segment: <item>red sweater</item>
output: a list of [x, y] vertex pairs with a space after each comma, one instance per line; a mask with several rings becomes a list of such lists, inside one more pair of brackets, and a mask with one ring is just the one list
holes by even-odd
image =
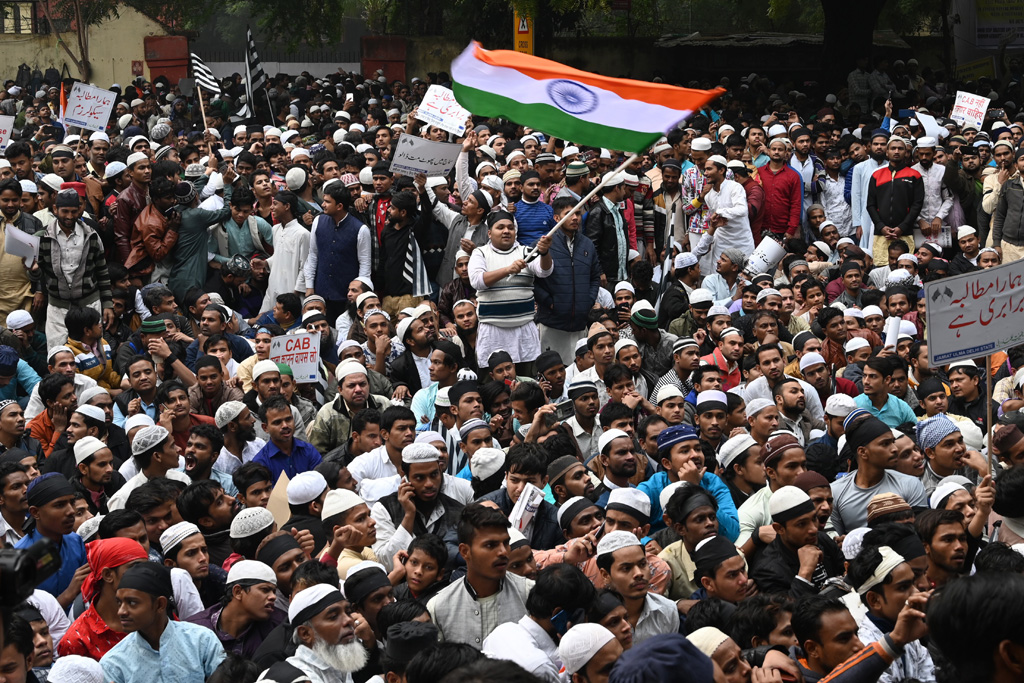
[[769, 164], [761, 167], [758, 171], [764, 193], [764, 205], [762, 209], [762, 230], [778, 234], [796, 231], [800, 225], [800, 217], [802, 197], [802, 180], [800, 175], [787, 164], [779, 172], [774, 172]]

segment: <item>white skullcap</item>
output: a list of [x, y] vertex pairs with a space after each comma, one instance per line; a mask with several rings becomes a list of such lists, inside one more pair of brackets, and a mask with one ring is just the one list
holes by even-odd
[[241, 510], [234, 518], [231, 523], [229, 533], [230, 538], [235, 539], [247, 538], [259, 532], [272, 526], [275, 522], [273, 515], [268, 509], [261, 507], [253, 507]]
[[[288, 611], [289, 622], [296, 627], [300, 625], [295, 623], [296, 618], [309, 608], [326, 599], [333, 593], [337, 593], [338, 602], [345, 598], [337, 585], [329, 584], [316, 584], [302, 590], [293, 597], [289, 604]], [[323, 609], [336, 602], [333, 601], [324, 605]], [[310, 616], [316, 616], [319, 612]]]
[[707, 315], [707, 318], [709, 318], [720, 315], [731, 315], [728, 308], [724, 306], [718, 305], [714, 305], [709, 308]]
[[24, 179], [20, 181], [21, 188], [23, 193], [36, 194], [38, 193], [38, 189], [36, 185], [33, 181]]
[[739, 329], [735, 327], [726, 327], [720, 334], [720, 340], [724, 340], [728, 336], [735, 335], [743, 337], [743, 333]]
[[727, 166], [728, 162], [723, 155], [711, 155], [707, 160], [722, 166]]
[[852, 238], [848, 237], [844, 237], [837, 241], [836, 247], [838, 248], [847, 244], [852, 245], [856, 245]]
[[973, 235], [977, 233], [976, 229], [970, 226], [964, 226], [958, 227], [957, 236], [958, 240], [968, 236]]
[[218, 428], [222, 429], [227, 425], [238, 417], [247, 407], [242, 401], [227, 401], [219, 406], [215, 414], [215, 423]]
[[633, 533], [624, 531], [613, 531], [603, 536], [598, 545], [596, 551], [596, 557], [600, 557], [604, 555], [613, 553], [620, 549], [635, 546], [642, 546], [641, 542]]
[[317, 499], [328, 487], [328, 483], [322, 474], [314, 470], [299, 473], [288, 482], [286, 490], [288, 503], [292, 505], [305, 505]]
[[277, 578], [275, 573], [272, 568], [262, 562], [254, 560], [243, 559], [236, 562], [231, 566], [227, 576], [226, 585], [230, 586], [235, 583], [244, 581], [255, 583], [270, 583], [277, 586]]
[[94, 540], [94, 538], [98, 532], [100, 524], [105, 516], [101, 514], [86, 520], [80, 525], [76, 532], [84, 542], [88, 543], [89, 541]]
[[799, 367], [802, 374], [807, 368], [820, 364], [825, 364], [825, 359], [818, 353], [814, 352], [810, 352], [803, 355], [800, 360]]
[[48, 674], [53, 677], [54, 683], [104, 683], [107, 679], [98, 661], [91, 658], [78, 655], [64, 655], [55, 660]]
[[398, 323], [396, 327], [396, 339], [404, 343], [405, 336], [412, 324], [417, 319], [410, 310], [409, 316]]
[[190, 522], [185, 521], [174, 524], [161, 533], [159, 540], [160, 545], [166, 557], [170, 550], [181, 544], [185, 539], [201, 532], [198, 526]]
[[89, 136], [88, 140], [89, 142], [100, 141], [109, 142], [109, 136], [104, 132], [100, 131], [96, 131]]
[[693, 645], [705, 655], [710, 658], [721, 645], [731, 638], [719, 629], [713, 626], [705, 626], [694, 631], [686, 637]]
[[937, 145], [937, 141], [935, 137], [925, 136], [927, 137], [922, 137], [917, 140], [917, 148], [935, 148]]
[[6, 319], [7, 328], [13, 330], [20, 329], [36, 323], [28, 311], [22, 309], [18, 309], [9, 313]]
[[450, 404], [449, 391], [450, 387], [445, 387], [438, 390], [435, 398], [434, 405], [438, 407], [450, 407], [451, 403]]
[[362, 293], [357, 296], [356, 303], [357, 307], [362, 305], [367, 299], [372, 298], [379, 298], [377, 294], [372, 291]]
[[438, 432], [433, 430], [428, 430], [418, 433], [414, 441], [417, 444], [431, 444], [438, 441], [443, 442], [445, 441], [444, 437]]
[[653, 313], [655, 312], [653, 305], [647, 300], [642, 298], [633, 304], [630, 309], [630, 315], [637, 313], [639, 311], [649, 311]]
[[[592, 501], [583, 496], [574, 496], [563, 503], [558, 509], [556, 513], [557, 522], [561, 528], [566, 529], [575, 517], [584, 510], [595, 505]], [[571, 519], [564, 519], [571, 514]]]
[[834, 394], [826, 400], [825, 410], [827, 416], [844, 418], [856, 409], [856, 404], [853, 398], [844, 394]]
[[853, 337], [844, 344], [844, 350], [846, 354], [850, 354], [862, 348], [865, 348], [870, 346], [868, 341], [861, 337]]
[[689, 297], [690, 304], [696, 304], [710, 302], [714, 301], [714, 296], [711, 291], [703, 288], [696, 288], [691, 293]]
[[139, 152], [135, 152], [128, 156], [126, 164], [129, 169], [135, 164], [141, 161], [146, 160], [148, 161], [149, 157], [145, 153]]
[[245, 134], [247, 131], [247, 125], [237, 125], [233, 131], [233, 135], [236, 136], [241, 134]]
[[827, 258], [831, 258], [832, 254], [832, 251], [828, 244], [823, 241], [818, 240], [811, 243]]
[[81, 414], [101, 422], [105, 422], [106, 416], [104, 411], [100, 407], [84, 404], [79, 404], [74, 411]]
[[847, 561], [852, 561], [859, 554], [863, 544], [863, 540], [867, 533], [871, 532], [871, 528], [866, 526], [856, 528], [849, 531], [844, 539], [842, 546], [842, 550], [844, 557]]
[[680, 480], [681, 481], [674, 482], [665, 487], [659, 494], [659, 503], [663, 511], [665, 509], [673, 494], [679, 489], [685, 486], [689, 486], [688, 482]]
[[674, 268], [678, 269], [683, 268], [688, 268], [698, 264], [698, 259], [694, 256], [692, 252], [681, 252], [674, 258]]
[[955, 492], [961, 490], [965, 491], [967, 490], [962, 484], [952, 481], [940, 482], [931, 495], [929, 499], [929, 507], [932, 509], [938, 509], [939, 504], [946, 498]]
[[597, 652], [615, 638], [614, 634], [603, 626], [597, 623], [581, 623], [575, 625], [566, 632], [559, 641], [558, 648], [559, 657], [562, 661], [566, 674], [570, 676], [584, 668]]
[[620, 281], [614, 286], [613, 293], [623, 290], [629, 291], [631, 293], [635, 294], [635, 289], [632, 284], [627, 281]]
[[366, 130], [364, 125], [359, 123], [355, 123], [350, 126], [349, 129], [350, 132], [354, 131], [363, 132]]
[[773, 518], [777, 516], [790, 511], [800, 506], [811, 502], [809, 495], [801, 489], [795, 486], [784, 486], [773, 493], [769, 501], [769, 508], [770, 514]]
[[679, 387], [674, 384], [667, 384], [660, 389], [657, 393], [655, 403], [659, 405], [670, 398], [677, 397], [682, 398], [683, 395]]
[[124, 425], [125, 432], [128, 433], [133, 429], [139, 427], [145, 427], [154, 426], [155, 424], [154, 420], [145, 413], [140, 413], [127, 418]]
[[[101, 395], [109, 395], [109, 391], [105, 388], [99, 386], [95, 386], [84, 390], [78, 394], [79, 406], [86, 405], [95, 397]], [[101, 409], [100, 413], [103, 413], [103, 418], [105, 421], [105, 414]]]
[[332, 489], [326, 496], [321, 514], [321, 519], [325, 520], [337, 515], [345, 512], [357, 506], [366, 503], [363, 499], [355, 493], [347, 489]]
[[774, 137], [778, 135], [785, 135], [787, 131], [783, 125], [777, 123], [773, 125], [768, 129], [767, 134], [770, 137]]
[[638, 489], [630, 487], [624, 487], [611, 490], [606, 505], [606, 509], [613, 504], [623, 506], [635, 511], [644, 518], [650, 519], [651, 511], [651, 500], [647, 495]]
[[[76, 465], [80, 464], [89, 457], [101, 450], [107, 448], [106, 444], [97, 438], [92, 436], [85, 436], [76, 441], [73, 448]], [[94, 405], [89, 407], [95, 409]]]
[[619, 339], [615, 344], [614, 349], [614, 353], [617, 357], [618, 352], [623, 349], [632, 346], [636, 347], [638, 346], [634, 340], [630, 339]]
[[914, 264], [918, 264], [918, 259], [916, 255], [912, 253], [904, 253], [898, 257], [897, 261], [910, 261], [914, 263]]
[[369, 375], [366, 367], [355, 359], [349, 359], [338, 364], [336, 368], [336, 378], [339, 383], [346, 377], [353, 374], [358, 374]]
[[882, 311], [879, 306], [873, 305], [865, 306], [863, 310], [864, 317], [880, 316], [884, 315]]
[[601, 453], [614, 439], [623, 437], [630, 438], [628, 434], [624, 431], [619, 429], [610, 429], [603, 432], [598, 441], [598, 452]]
[[500, 449], [485, 447], [477, 450], [470, 458], [470, 468], [472, 477], [480, 480], [484, 480], [492, 476], [503, 469], [505, 461], [505, 453]]
[[269, 359], [258, 361], [254, 366], [252, 372], [252, 379], [254, 383], [262, 374], [268, 372], [280, 372], [276, 362]]
[[162, 426], [154, 425], [146, 427], [136, 434], [132, 444], [132, 455], [140, 455], [150, 451], [170, 437], [170, 433]]
[[746, 453], [752, 446], [758, 445], [756, 441], [748, 434], [743, 434], [731, 438], [722, 445], [719, 452], [718, 457], [719, 462], [724, 469], [728, 469], [733, 462], [742, 454]]
[[776, 289], [770, 287], [761, 290], [756, 297], [756, 303], [760, 303], [766, 299], [770, 296], [780, 296], [781, 298], [781, 293]]
[[765, 409], [776, 405], [772, 400], [764, 398], [756, 398], [746, 402], [745, 414], [747, 418], [753, 417]]
[[702, 137], [697, 137], [692, 140], [691, 145], [691, 150], [696, 151], [708, 151], [711, 149], [712, 143], [710, 139]]
[[438, 449], [428, 443], [414, 443], [402, 448], [402, 462], [408, 464], [435, 462], [439, 461], [440, 455]]

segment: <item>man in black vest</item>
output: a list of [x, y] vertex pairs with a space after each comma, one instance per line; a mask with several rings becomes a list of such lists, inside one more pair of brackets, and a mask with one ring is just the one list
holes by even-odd
[[444, 493], [444, 476], [439, 464], [440, 453], [432, 444], [414, 443], [403, 448], [401, 466], [402, 476], [398, 491], [382, 498], [371, 507], [371, 514], [377, 524], [377, 541], [373, 550], [382, 563], [389, 568], [395, 554], [406, 549], [415, 537], [430, 533], [440, 537], [448, 546], [450, 563], [458, 556], [458, 521], [464, 506]]

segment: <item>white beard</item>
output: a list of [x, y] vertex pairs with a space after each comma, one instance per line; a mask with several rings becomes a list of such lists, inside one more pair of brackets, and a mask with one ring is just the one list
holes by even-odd
[[364, 646], [357, 639], [350, 643], [346, 644], [330, 645], [317, 634], [312, 649], [315, 655], [331, 668], [340, 672], [349, 673], [361, 670], [366, 664], [368, 660], [368, 653]]

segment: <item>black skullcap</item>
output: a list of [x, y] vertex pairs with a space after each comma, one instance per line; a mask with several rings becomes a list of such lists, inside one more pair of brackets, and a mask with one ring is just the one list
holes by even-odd
[[293, 536], [286, 533], [269, 540], [259, 551], [255, 559], [265, 564], [270, 567], [283, 555], [292, 550], [301, 548]]
[[488, 356], [488, 369], [492, 370], [503, 363], [511, 363], [513, 361], [509, 353], [505, 351], [497, 351]]
[[391, 585], [387, 574], [380, 566], [369, 566], [347, 575], [344, 583], [345, 597], [355, 605], [359, 605], [373, 592], [383, 587]]
[[449, 390], [449, 401], [452, 406], [456, 406], [463, 395], [470, 393], [479, 393], [479, 387], [477, 381], [467, 380], [461, 380], [456, 382]]
[[564, 365], [559, 353], [554, 350], [547, 350], [540, 354], [535, 361], [538, 372], [543, 372], [558, 365]]
[[33, 455], [23, 448], [14, 447], [7, 450], [2, 454], [0, 454], [0, 464], [5, 463], [19, 463], [24, 459]]
[[[35, 478], [29, 485], [27, 495], [29, 507], [41, 507], [60, 498], [74, 495], [75, 491], [71, 484], [61, 473], [51, 472]], [[28, 457], [27, 454], [21, 457]]]
[[524, 184], [529, 180], [535, 178], [539, 178], [540, 176], [538, 172], [534, 170], [528, 170], [521, 172], [520, 180]]
[[843, 262], [841, 268], [841, 272], [844, 276], [848, 271], [853, 270], [863, 271], [863, 268], [860, 263], [852, 259]]
[[512, 215], [502, 210], [494, 211], [488, 214], [487, 219], [487, 224], [488, 228], [494, 227], [499, 222], [507, 220], [514, 223], [514, 219]]
[[937, 377], [930, 377], [921, 383], [916, 389], [916, 393], [919, 400], [923, 401], [926, 397], [939, 392], [945, 393], [945, 386]]
[[685, 637], [677, 633], [654, 635], [624, 652], [615, 664], [609, 675], [609, 683], [649, 683], [653, 681], [665, 681], [678, 680], [682, 671], [687, 672], [685, 679], [697, 683], [709, 683], [713, 680], [714, 672], [712, 661]]
[[122, 577], [118, 589], [128, 589], [137, 590], [149, 594], [155, 598], [162, 597], [173, 599], [173, 589], [170, 569], [158, 563], [147, 561], [135, 565], [128, 569]]
[[692, 557], [696, 567], [696, 571], [704, 575], [709, 575], [711, 570], [737, 555], [738, 551], [733, 543], [723, 536], [714, 536], [699, 543]]
[[9, 377], [13, 376], [16, 372], [18, 363], [20, 358], [16, 350], [9, 346], [4, 345], [0, 345], [0, 376]]
[[390, 661], [400, 664], [407, 664], [418, 653], [436, 644], [438, 640], [438, 628], [431, 623], [411, 622], [401, 622], [390, 626], [386, 631], [384, 653]]

